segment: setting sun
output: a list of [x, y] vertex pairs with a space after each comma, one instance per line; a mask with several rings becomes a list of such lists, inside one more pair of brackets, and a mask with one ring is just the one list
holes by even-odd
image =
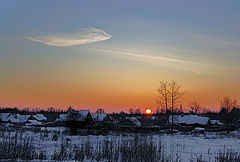
[[146, 114], [152, 114], [152, 110], [149, 108], [148, 107], [145, 111]]

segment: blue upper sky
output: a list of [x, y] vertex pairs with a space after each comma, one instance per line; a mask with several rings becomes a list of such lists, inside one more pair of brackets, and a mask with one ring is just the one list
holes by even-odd
[[[0, 73], [3, 78], [0, 87], [6, 94], [2, 97], [6, 100], [0, 105], [12, 105], [37, 106], [44, 101], [43, 106], [50, 106], [54, 103], [61, 103], [55, 105], [63, 107], [72, 103], [78, 105], [88, 107], [142, 107], [136, 101], [146, 95], [146, 105], [154, 106], [154, 95], [159, 80], [176, 80], [183, 84], [190, 94], [195, 94], [197, 99], [207, 106], [216, 106], [220, 97], [224, 95], [239, 96], [235, 91], [236, 87], [240, 90], [238, 84], [240, 80], [240, 67], [239, 63], [240, 57], [239, 53], [240, 49], [240, 1], [234, 1], [208, 0], [196, 1], [185, 0], [179, 1], [149, 1], [137, 0], [127, 1], [97, 0], [93, 1], [53, 0], [34, 1], [30, 0], [1, 0], [0, 5]], [[130, 94], [124, 106], [120, 102], [125, 102], [124, 97], [115, 103], [109, 103], [103, 99], [98, 101], [94, 104], [90, 103], [90, 98], [98, 98], [100, 94], [95, 94], [94, 89], [102, 90], [105, 86], [107, 91], [114, 91], [101, 96], [105, 98], [111, 96], [118, 98], [124, 94]], [[62, 98], [53, 93], [49, 92], [52, 100], [46, 100], [41, 89], [50, 87], [54, 84], [52, 91], [66, 92], [66, 94], [75, 96], [76, 99], [66, 99], [66, 102], [61, 102]], [[143, 78], [142, 84], [138, 84], [133, 89], [130, 85]], [[25, 89], [30, 90], [23, 98], [19, 97]], [[113, 88], [123, 84], [127, 86], [123, 90]], [[144, 85], [150, 89], [143, 88], [143, 94], [136, 91]], [[15, 89], [16, 93], [11, 94], [7, 92], [10, 88]], [[27, 104], [32, 93], [37, 96]], [[203, 97], [203, 93], [212, 93], [213, 96]], [[85, 98], [79, 101], [77, 96], [84, 94]], [[32, 87], [37, 86], [42, 88], [31, 91]], [[113, 84], [116, 80], [120, 80], [127, 77], [121, 82]], [[202, 91], [203, 86], [207, 86], [207, 91]], [[82, 90], [72, 92], [71, 88]], [[103, 77], [98, 78], [99, 73], [103, 73]], [[216, 90], [222, 92], [216, 96]], [[184, 102], [189, 102], [186, 98]], [[129, 101], [132, 97], [133, 102]], [[67, 85], [71, 85], [70, 89]]]

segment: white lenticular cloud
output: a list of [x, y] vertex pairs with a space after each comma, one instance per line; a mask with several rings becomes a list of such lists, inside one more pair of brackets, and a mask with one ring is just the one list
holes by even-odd
[[112, 38], [110, 37], [113, 37], [102, 30], [94, 28], [84, 28], [86, 29], [81, 29], [73, 33], [52, 34], [48, 35], [37, 36], [29, 37], [25, 37], [25, 39], [26, 39], [44, 44], [50, 46], [64, 47], [78, 45], [87, 44], [102, 41]]

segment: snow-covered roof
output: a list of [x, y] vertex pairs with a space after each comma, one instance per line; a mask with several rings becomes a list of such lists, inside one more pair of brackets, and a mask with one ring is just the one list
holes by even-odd
[[[209, 118], [207, 117], [202, 117], [198, 115], [174, 115], [173, 119], [173, 123], [178, 124], [196, 124], [207, 125]], [[172, 123], [172, 115], [170, 115], [169, 118], [169, 122]]]
[[43, 123], [36, 120], [28, 120], [29, 123], [26, 123], [26, 125], [41, 125]]
[[42, 114], [36, 114], [32, 116], [34, 117], [34, 118], [39, 121], [46, 121], [48, 119]]
[[31, 115], [23, 115], [17, 114], [17, 118], [20, 123], [23, 123], [27, 121], [30, 116]]
[[80, 121], [85, 121], [86, 118], [89, 113], [90, 115], [90, 112], [88, 111], [83, 110], [81, 111], [69, 111], [68, 114], [68, 118], [69, 120]]
[[205, 128], [197, 127], [193, 129], [196, 131], [205, 131], [206, 129]]
[[72, 121], [70, 120], [79, 121], [85, 121], [85, 120], [87, 116], [90, 112], [88, 111], [70, 111], [66, 114], [60, 114], [56, 120], [57, 121]]
[[223, 125], [222, 122], [221, 122], [218, 120], [210, 120], [210, 123], [214, 125]]
[[6, 120], [7, 121], [9, 121], [13, 123], [25, 123], [28, 119], [30, 116], [31, 115], [25, 115], [15, 114], [12, 114], [8, 115], [8, 116]]
[[93, 121], [102, 121], [106, 118], [104, 117], [107, 117], [107, 114], [91, 114], [93, 119]]
[[141, 126], [141, 122], [135, 117], [126, 117], [126, 119], [129, 119], [135, 126], [140, 127]]
[[56, 121], [67, 121], [68, 119], [67, 115], [69, 114], [61, 114], [57, 117]]
[[11, 113], [0, 113], [0, 119], [3, 121], [7, 122], [8, 121], [7, 118], [10, 114]]
[[90, 115], [90, 112], [88, 111], [82, 110], [84, 111], [77, 111], [78, 113], [78, 118], [75, 120], [80, 121], [84, 121], [86, 118], [89, 113]]

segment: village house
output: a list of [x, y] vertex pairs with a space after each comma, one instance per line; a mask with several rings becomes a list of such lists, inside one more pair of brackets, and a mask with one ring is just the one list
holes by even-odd
[[0, 113], [0, 120], [1, 122], [10, 123], [17, 125], [41, 125], [43, 121], [46, 121], [46, 117], [42, 114], [31, 115], [29, 114], [10, 113]]
[[46, 122], [47, 121], [47, 117], [45, 115], [41, 114], [35, 114], [31, 116], [36, 120], [40, 122]]
[[8, 119], [7, 119], [10, 114], [11, 113], [0, 113], [0, 122], [3, 123], [8, 122]]
[[224, 124], [219, 120], [210, 120], [210, 124], [216, 126], [222, 126]]
[[103, 127], [110, 128], [113, 124], [114, 126], [114, 124], [109, 115], [105, 113], [103, 114], [91, 114], [94, 122], [95, 124], [95, 126], [99, 127]]
[[55, 121], [55, 124], [58, 125], [71, 127], [83, 129], [91, 128], [93, 124], [93, 120], [91, 115], [89, 111], [78, 111], [70, 110], [72, 111], [68, 111], [68, 113], [64, 114], [59, 114], [59, 115]]
[[[174, 125], [187, 126], [191, 126], [195, 128], [196, 127], [206, 127], [208, 125], [209, 119], [208, 117], [204, 117], [197, 115], [174, 115], [173, 118], [173, 123]], [[170, 115], [169, 118], [169, 123], [172, 124], [172, 115]]]
[[93, 121], [97, 123], [98, 122], [106, 122], [111, 121], [111, 120], [108, 114], [104, 113], [105, 114], [91, 114], [93, 119]]
[[142, 125], [140, 121], [135, 117], [126, 117], [126, 119], [130, 121], [135, 127], [141, 127]]

